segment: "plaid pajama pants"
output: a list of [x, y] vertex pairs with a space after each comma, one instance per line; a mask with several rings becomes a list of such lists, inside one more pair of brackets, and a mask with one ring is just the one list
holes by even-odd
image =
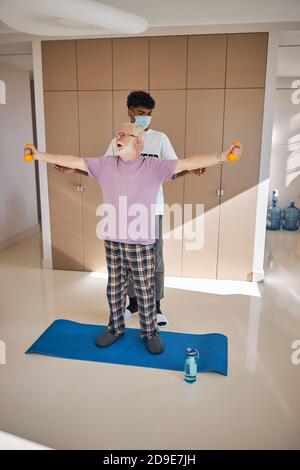
[[104, 242], [108, 273], [107, 296], [110, 309], [110, 315], [108, 327], [111, 333], [118, 335], [123, 333], [125, 329], [124, 316], [125, 309], [128, 278], [131, 275], [137, 299], [141, 334], [142, 338], [146, 337], [149, 338], [158, 333], [159, 329], [157, 325], [156, 314], [155, 289], [154, 277], [155, 267], [155, 244], [145, 245], [123, 243], [105, 240]]

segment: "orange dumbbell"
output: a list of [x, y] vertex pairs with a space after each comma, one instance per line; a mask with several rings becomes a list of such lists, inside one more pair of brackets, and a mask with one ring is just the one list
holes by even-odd
[[[32, 162], [33, 160], [32, 151], [30, 149], [26, 149], [24, 155], [24, 160], [27, 162]], [[27, 147], [33, 147], [33, 144], [26, 144]]]
[[[238, 156], [234, 153], [230, 153], [228, 156], [227, 160], [231, 162], [232, 163], [236, 162], [238, 160]], [[240, 147], [241, 147], [241, 143], [239, 141], [235, 141], [234, 144], [235, 146]]]

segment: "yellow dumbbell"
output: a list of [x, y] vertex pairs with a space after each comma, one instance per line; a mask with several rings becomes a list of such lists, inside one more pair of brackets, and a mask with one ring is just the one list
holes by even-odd
[[[236, 162], [238, 160], [238, 156], [234, 153], [230, 153], [227, 158], [228, 161], [232, 163]], [[241, 147], [241, 143], [239, 141], [235, 141], [234, 144], [236, 146]]]
[[[27, 162], [32, 162], [33, 160], [33, 158], [32, 153], [30, 149], [26, 149], [24, 155], [24, 160]], [[35, 145], [31, 144], [26, 144], [26, 147], [32, 147]]]

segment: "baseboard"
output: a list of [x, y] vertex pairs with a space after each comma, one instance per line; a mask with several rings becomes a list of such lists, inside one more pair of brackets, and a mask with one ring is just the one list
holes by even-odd
[[38, 224], [26, 230], [6, 239], [2, 241], [0, 241], [0, 251], [3, 251], [14, 245], [19, 242], [24, 240], [29, 237], [39, 232], [40, 232], [40, 225]]
[[43, 258], [42, 261], [42, 265], [43, 269], [47, 269], [51, 270], [53, 269], [52, 262], [50, 260], [46, 259]]
[[259, 282], [264, 281], [264, 271], [257, 271], [252, 273], [252, 282]]

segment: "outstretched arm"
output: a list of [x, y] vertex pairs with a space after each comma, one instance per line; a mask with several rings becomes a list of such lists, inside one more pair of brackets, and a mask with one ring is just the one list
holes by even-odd
[[[63, 166], [59, 165], [55, 165], [54, 168], [60, 172], [66, 174], [72, 174], [76, 173], [81, 174], [85, 176], [88, 176], [88, 172], [87, 171], [83, 171], [78, 169], [70, 168]], [[116, 147], [115, 139], [113, 139], [110, 144], [104, 156], [117, 154], [116, 153], [116, 150], [115, 145]], [[178, 175], [176, 176], [181, 176], [179, 175]]]
[[206, 168], [198, 168], [198, 169], [190, 171], [186, 170], [176, 174], [176, 178], [181, 177], [187, 175], [191, 175], [191, 174], [199, 176], [200, 175], [205, 173], [206, 172]]
[[40, 152], [32, 145], [24, 147], [24, 151], [30, 151], [32, 156], [34, 160], [39, 160], [44, 161], [51, 164], [58, 165], [82, 171], [87, 172], [87, 168], [85, 164], [84, 159], [80, 157], [69, 155], [57, 155], [46, 153]]
[[199, 155], [190, 157], [183, 159], [178, 160], [177, 165], [175, 171], [175, 175], [184, 171], [190, 171], [195, 170], [199, 168], [207, 167], [217, 165], [226, 161], [228, 161], [228, 156], [234, 152], [237, 156], [237, 160], [241, 156], [242, 150], [242, 146], [240, 145], [232, 144], [228, 150], [220, 154], [204, 155]]
[[81, 174], [85, 176], [88, 176], [88, 172], [87, 171], [83, 171], [78, 169], [70, 168], [55, 164], [54, 167], [57, 170], [62, 173], [67, 174], [72, 174], [76, 173]]

